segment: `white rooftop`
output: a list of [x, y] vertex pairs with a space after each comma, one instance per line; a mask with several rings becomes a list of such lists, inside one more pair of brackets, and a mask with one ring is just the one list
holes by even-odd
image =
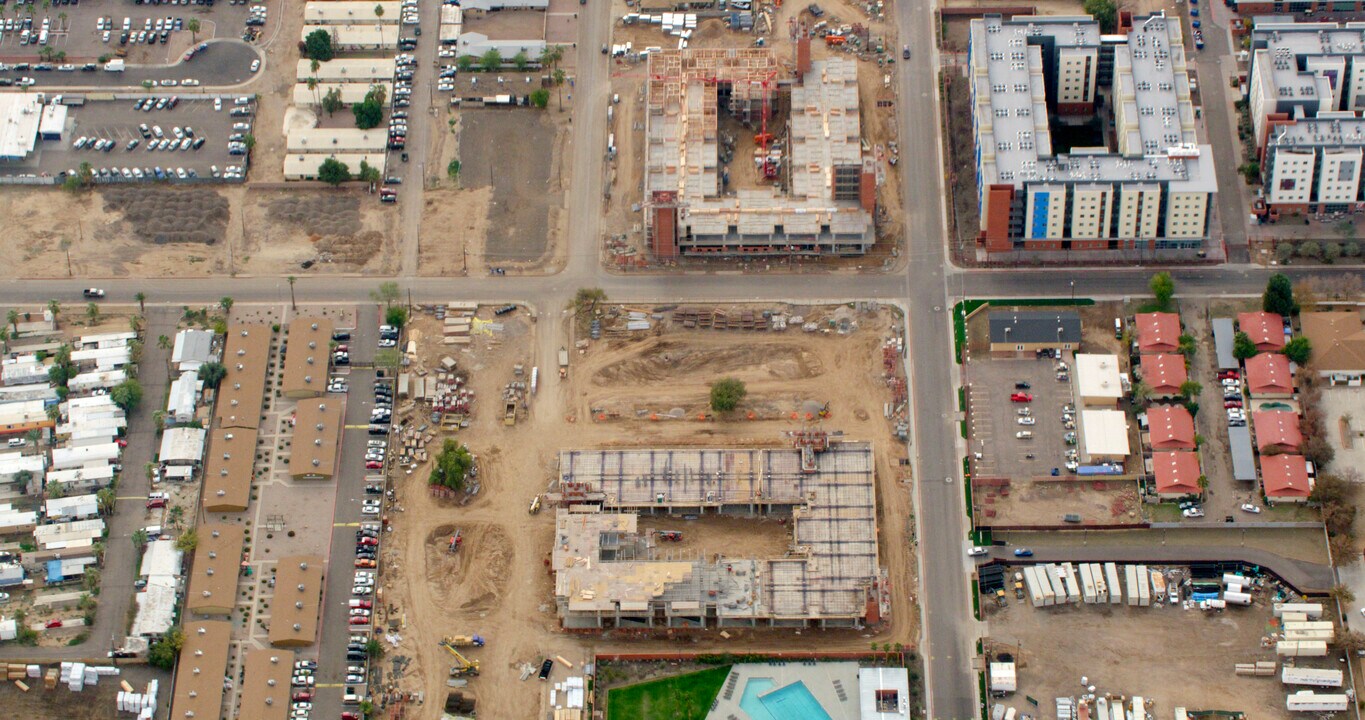
[[1120, 377], [1118, 356], [1106, 354], [1077, 354], [1074, 359], [1076, 380], [1079, 394], [1083, 402], [1088, 399], [1120, 399], [1124, 393]]
[[1081, 410], [1081, 427], [1084, 443], [1084, 452], [1087, 456], [1097, 458], [1126, 457], [1130, 451], [1128, 428], [1126, 417], [1122, 410]]

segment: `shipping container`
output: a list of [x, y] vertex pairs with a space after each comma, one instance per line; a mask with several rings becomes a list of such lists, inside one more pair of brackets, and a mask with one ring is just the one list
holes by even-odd
[[1350, 702], [1348, 696], [1344, 694], [1321, 694], [1308, 690], [1303, 690], [1287, 696], [1286, 709], [1295, 712], [1345, 712], [1349, 707]]
[[1249, 580], [1243, 575], [1235, 573], [1224, 573], [1222, 577], [1222, 584], [1236, 583], [1245, 586], [1250, 584]]
[[1252, 599], [1249, 594], [1241, 592], [1225, 592], [1223, 598], [1228, 604], [1233, 604], [1246, 606], [1251, 605]]
[[1139, 605], [1146, 607], [1151, 605], [1150, 577], [1150, 573], [1146, 565], [1138, 565], [1136, 568], [1136, 574], [1135, 578], [1139, 594]]
[[1309, 619], [1315, 620], [1321, 618], [1323, 611], [1323, 605], [1319, 603], [1275, 603], [1273, 606], [1273, 615], [1281, 618], [1284, 612], [1304, 613]]
[[1105, 574], [1110, 604], [1120, 604], [1123, 602], [1122, 593], [1122, 589], [1120, 585], [1119, 576], [1116, 563], [1110, 562], [1105, 564]]
[[1283, 639], [1291, 641], [1310, 641], [1319, 640], [1329, 642], [1333, 641], [1336, 633], [1332, 630], [1285, 630]]
[[1045, 599], [1040, 586], [1036, 569], [1031, 566], [1024, 567], [1024, 576], [1027, 589], [1033, 607], [1043, 607], [1045, 603]]
[[1127, 596], [1127, 605], [1132, 606], [1138, 606], [1140, 601], [1140, 595], [1137, 586], [1136, 576], [1137, 578], [1136, 566], [1130, 565], [1124, 566], [1125, 582], [1124, 588]]
[[1136, 719], [1142, 719], [1146, 718], [1145, 700], [1140, 696], [1133, 696], [1132, 703], [1133, 717]]
[[1303, 622], [1308, 620], [1307, 613], [1291, 612], [1289, 613], [1284, 613], [1280, 616], [1282, 621], [1286, 624], [1292, 622]]
[[1091, 573], [1091, 565], [1083, 562], [1080, 566], [1080, 577], [1082, 588], [1082, 594], [1083, 602], [1087, 604], [1095, 604], [1097, 599], [1096, 587]]
[[1277, 641], [1276, 650], [1277, 655], [1284, 657], [1324, 657], [1327, 653], [1327, 642], [1319, 640], [1314, 641]]
[[1096, 716], [1097, 720], [1108, 720], [1109, 716], [1108, 708], [1109, 702], [1107, 698], [1103, 697], [1098, 697], [1096, 700]]
[[1050, 582], [1053, 595], [1053, 600], [1050, 605], [1066, 604], [1068, 594], [1057, 565], [1053, 564], [1047, 564], [1043, 566], [1048, 581]]
[[1334, 630], [1335, 626], [1331, 621], [1295, 621], [1293, 622], [1285, 620], [1283, 624], [1284, 630]]
[[1061, 568], [1062, 577], [1066, 590], [1066, 594], [1067, 602], [1071, 604], [1079, 603], [1081, 599], [1081, 590], [1073, 563], [1062, 563]]
[[1110, 706], [1110, 716], [1111, 720], [1126, 720], [1123, 704], [1121, 700], [1114, 700]]
[[1105, 577], [1103, 566], [1098, 563], [1089, 563], [1092, 577], [1095, 584], [1096, 598], [1096, 603], [1101, 604], [1107, 604], [1109, 601], [1108, 583]]
[[1343, 683], [1343, 671], [1335, 669], [1320, 669], [1298, 668], [1290, 666], [1284, 666], [1281, 671], [1281, 679], [1283, 684], [1290, 685], [1304, 685], [1320, 687], [1341, 687]]

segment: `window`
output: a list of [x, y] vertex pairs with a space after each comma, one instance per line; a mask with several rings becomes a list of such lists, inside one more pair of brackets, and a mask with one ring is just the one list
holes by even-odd
[[1280, 190], [1294, 190], [1296, 187], [1296, 180], [1291, 178], [1281, 180], [1280, 185]]

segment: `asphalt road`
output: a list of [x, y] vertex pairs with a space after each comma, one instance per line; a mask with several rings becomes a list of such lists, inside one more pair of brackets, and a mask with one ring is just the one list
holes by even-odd
[[[418, 47], [413, 54], [417, 61], [412, 85], [411, 104], [408, 108], [408, 143], [410, 163], [402, 163], [401, 152], [391, 152], [385, 175], [402, 177], [404, 185], [398, 187], [400, 206], [401, 229], [400, 273], [405, 276], [415, 275], [417, 271], [420, 243], [419, 237], [424, 201], [421, 189], [425, 184], [426, 149], [434, 131], [441, 131], [434, 119], [440, 109], [436, 103], [446, 100], [444, 95], [437, 96], [435, 89], [439, 42], [438, 33], [441, 3], [419, 3], [421, 26], [426, 34], [418, 39]], [[400, 25], [402, 36], [412, 36], [410, 26]]]
[[158, 89], [164, 92], [198, 92], [217, 87], [230, 87], [246, 82], [254, 76], [250, 71], [250, 61], [261, 58], [256, 49], [243, 41], [235, 39], [208, 40], [208, 47], [189, 61], [182, 60], [170, 65], [129, 65], [123, 73], [78, 71], [70, 72], [26, 70], [22, 71], [10, 70], [0, 72], [0, 77], [17, 78], [27, 76], [36, 79], [33, 92], [53, 88], [76, 88], [102, 90], [106, 91], [117, 88], [139, 88], [144, 81], [160, 82], [166, 78], [179, 82], [189, 77], [199, 80], [200, 85], [192, 88], [168, 87]]

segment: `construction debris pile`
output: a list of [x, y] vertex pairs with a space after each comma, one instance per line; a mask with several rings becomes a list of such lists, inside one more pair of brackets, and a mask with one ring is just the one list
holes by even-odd
[[397, 393], [399, 398], [407, 397], [416, 402], [429, 404], [432, 412], [431, 422], [443, 426], [468, 427], [476, 392], [468, 385], [468, 375], [459, 369], [455, 359], [448, 356], [442, 359], [440, 368], [433, 375], [420, 370], [416, 373], [403, 373], [399, 375]]
[[469, 303], [451, 302], [444, 306], [437, 306], [434, 310], [435, 317], [443, 322], [442, 335], [442, 343], [446, 345], [466, 346], [472, 342], [471, 335], [477, 303]]
[[125, 681], [121, 683], [123, 688], [118, 694], [117, 707], [119, 712], [137, 714], [139, 720], [149, 720], [154, 717], [157, 704], [159, 681], [154, 679], [148, 683], [145, 693], [137, 693], [132, 691], [132, 686]]

